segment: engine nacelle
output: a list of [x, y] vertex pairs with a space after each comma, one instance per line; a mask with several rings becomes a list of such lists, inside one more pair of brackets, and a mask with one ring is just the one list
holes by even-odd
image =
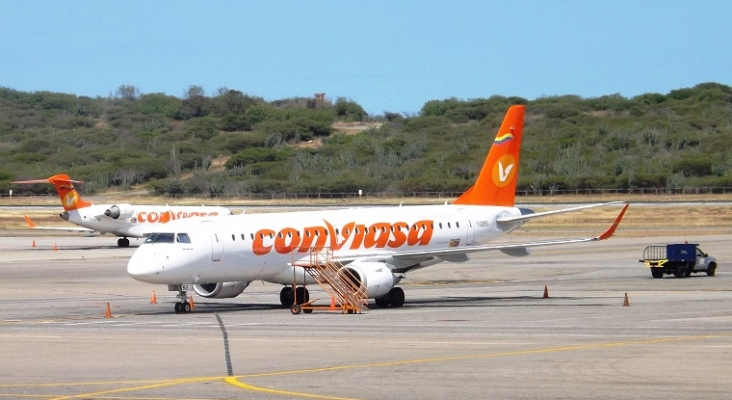
[[195, 284], [194, 287], [194, 291], [200, 296], [206, 298], [217, 298], [215, 299], [234, 298], [241, 294], [249, 284], [249, 282], [236, 281], [238, 282], [221, 282], [217, 283]]
[[134, 215], [134, 209], [132, 205], [128, 204], [121, 204], [119, 205], [114, 205], [112, 206], [104, 212], [104, 215], [113, 219], [128, 219]]
[[398, 283], [399, 279], [394, 275], [389, 267], [384, 262], [361, 262], [359, 263], [352, 263], [345, 266], [339, 271], [341, 278], [351, 281], [357, 287], [361, 285], [365, 286], [368, 290], [368, 294], [369, 298], [377, 298], [385, 295]]

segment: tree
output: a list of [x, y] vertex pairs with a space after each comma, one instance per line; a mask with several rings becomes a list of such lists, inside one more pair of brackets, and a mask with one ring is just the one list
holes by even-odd
[[118, 98], [128, 101], [134, 101], [138, 99], [140, 92], [138, 88], [133, 85], [121, 85], [117, 90], [116, 94]]
[[339, 97], [336, 101], [334, 105], [334, 111], [335, 115], [339, 118], [348, 120], [353, 121], [361, 121], [368, 116], [364, 109], [357, 103], [342, 97]]

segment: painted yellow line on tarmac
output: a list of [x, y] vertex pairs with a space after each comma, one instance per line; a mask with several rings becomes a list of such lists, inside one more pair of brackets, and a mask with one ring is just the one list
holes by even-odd
[[81, 394], [68, 396], [55, 397], [50, 400], [63, 400], [92, 397], [98, 397], [104, 395], [118, 393], [130, 392], [143, 390], [154, 389], [170, 386], [211, 381], [223, 379], [220, 377], [215, 377], [213, 378], [196, 378], [178, 379], [163, 381], [159, 381], [156, 383], [140, 386], [107, 390]]
[[144, 384], [158, 383], [161, 380], [132, 380], [122, 381], [116, 380], [118, 381], [104, 381], [82, 382], [60, 383], [50, 383], [28, 384], [4, 384], [0, 383], [0, 388], [27, 387], [35, 387], [39, 388], [46, 387], [65, 387], [88, 386], [115, 385]]
[[717, 338], [731, 335], [699, 335], [697, 336], [679, 337], [605, 343], [581, 345], [529, 350], [519, 350], [515, 351], [458, 356], [415, 359], [385, 362], [349, 365], [277, 372], [243, 375], [225, 378], [225, 382], [240, 388], [253, 391], [285, 395], [296, 397], [303, 397], [323, 399], [355, 400], [357, 399], [323, 396], [256, 387], [239, 381], [239, 379], [309, 373], [329, 371], [345, 370], [359, 368], [387, 367], [414, 364], [470, 360], [484, 358], [491, 358], [522, 355], [551, 353], [590, 349], [621, 347], [662, 343]]
[[[211, 398], [186, 398], [175, 396], [177, 397], [141, 397], [119, 396], [100, 396], [95, 398], [95, 400], [215, 400]], [[16, 394], [0, 394], [0, 398], [7, 397], [12, 399], [19, 398], [37, 398], [48, 399], [54, 396], [49, 395], [38, 395]]]
[[275, 394], [287, 396], [298, 397], [313, 398], [317, 399], [340, 400], [358, 400], [358, 399], [339, 397], [335, 397], [303, 393], [287, 391], [258, 387], [237, 381], [237, 377], [227, 377], [224, 381], [233, 386], [252, 391], [264, 393]]
[[[634, 346], [728, 337], [732, 334], [716, 334], [626, 341], [602, 343], [511, 351], [457, 356], [413, 359], [326, 367], [296, 370], [239, 375], [230, 377], [221, 376], [199, 377], [159, 380], [104, 381], [92, 382], [25, 384], [0, 384], [0, 388], [9, 388], [24, 387], [28, 388], [96, 386], [109, 385], [135, 385], [135, 386], [103, 390], [80, 394], [63, 396], [43, 395], [24, 395], [0, 394], [0, 398], [6, 397], [15, 398], [40, 398], [56, 400], [63, 400], [89, 398], [120, 399], [109, 395], [134, 392], [188, 384], [217, 381], [222, 381], [236, 387], [254, 392], [266, 393], [294, 397], [335, 400], [357, 400], [352, 398], [337, 397], [288, 391], [254, 386], [238, 380], [243, 379], [334, 371], [362, 368], [390, 367], [402, 365], [471, 360], [477, 359], [562, 352], [582, 350]], [[121, 398], [132, 400], [180, 400], [180, 398], [154, 397], [132, 397], [126, 396]]]

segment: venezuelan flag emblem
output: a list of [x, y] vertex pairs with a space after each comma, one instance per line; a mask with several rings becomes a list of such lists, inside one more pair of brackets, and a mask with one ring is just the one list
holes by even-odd
[[514, 139], [514, 138], [513, 134], [509, 133], [505, 133], [507, 134], [500, 135], [495, 138], [494, 143], [495, 144], [502, 144], [510, 141]]

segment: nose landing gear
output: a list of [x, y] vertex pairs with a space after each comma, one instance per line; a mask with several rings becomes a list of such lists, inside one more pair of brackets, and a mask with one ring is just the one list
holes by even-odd
[[189, 297], [186, 291], [181, 288], [182, 285], [178, 285], [178, 294], [176, 295], [177, 301], [174, 306], [174, 310], [176, 314], [184, 314], [192, 312], [191, 302]]
[[184, 313], [188, 313], [191, 311], [190, 304], [186, 302], [178, 302], [176, 303], [175, 304], [175, 313], [177, 314]]

